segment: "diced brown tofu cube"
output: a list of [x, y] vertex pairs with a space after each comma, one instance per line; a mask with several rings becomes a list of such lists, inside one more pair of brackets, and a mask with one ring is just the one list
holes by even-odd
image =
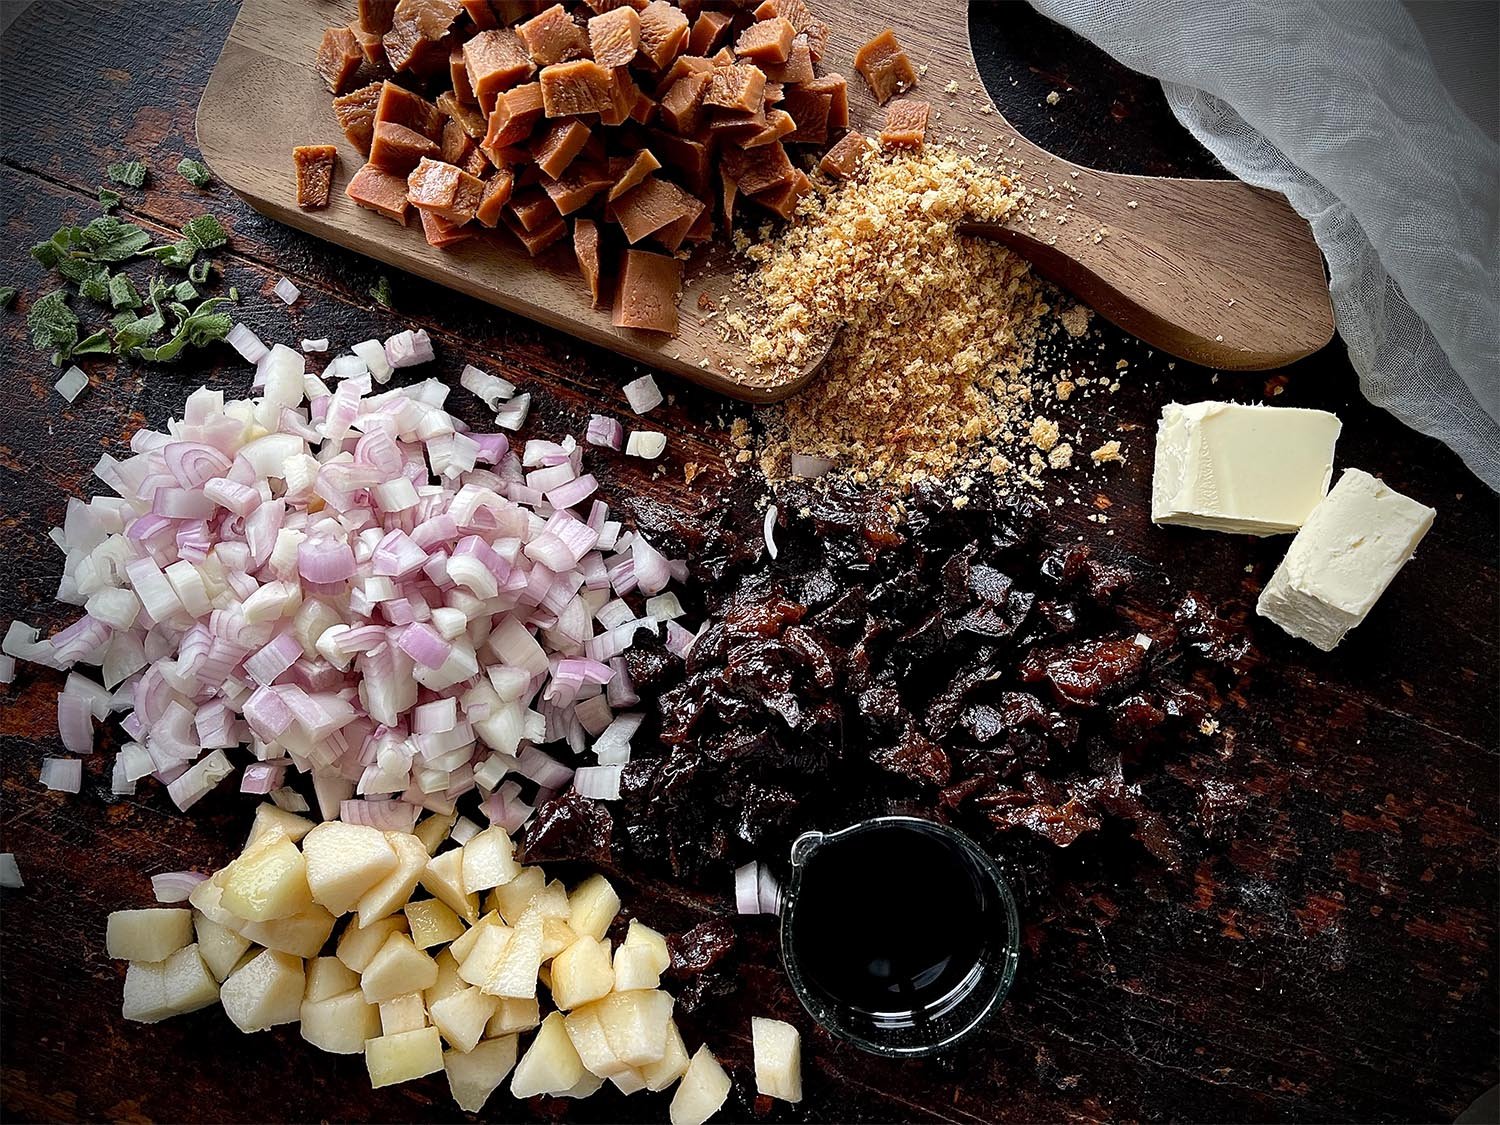
[[298, 206], [306, 210], [322, 209], [328, 206], [331, 196], [334, 172], [338, 156], [338, 149], [332, 145], [294, 146], [293, 157], [296, 176], [296, 199]]
[[681, 284], [682, 262], [670, 256], [631, 249], [626, 251], [617, 282], [612, 317], [613, 326], [675, 334], [678, 327], [677, 300]]
[[711, 73], [710, 87], [704, 98], [705, 105], [743, 113], [753, 113], [762, 107], [765, 82], [764, 73], [757, 67], [747, 64], [713, 69]]
[[316, 70], [331, 93], [337, 95], [347, 92], [348, 84], [365, 60], [365, 55], [353, 33], [345, 26], [325, 30], [316, 55]]
[[794, 179], [796, 170], [791, 163], [782, 144], [774, 142], [757, 148], [737, 151], [730, 149], [723, 152], [722, 163], [726, 173], [736, 181], [739, 191], [748, 195], [755, 195], [783, 186]]
[[891, 29], [887, 28], [857, 50], [854, 60], [855, 69], [864, 77], [879, 104], [883, 104], [893, 96], [914, 87], [918, 80], [916, 71]]
[[525, 231], [534, 231], [544, 228], [561, 216], [548, 196], [537, 187], [529, 187], [513, 197], [508, 211]]
[[785, 219], [791, 219], [797, 203], [812, 187], [811, 180], [798, 169], [790, 181], [778, 187], [754, 196], [755, 201]]
[[541, 68], [569, 60], [587, 57], [589, 53], [589, 40], [583, 28], [578, 25], [561, 4], [556, 4], [518, 26], [516, 30], [532, 59]]
[[357, 11], [358, 21], [366, 31], [382, 36], [391, 27], [396, 6], [396, 0], [358, 0]]
[[765, 72], [768, 80], [790, 85], [799, 84], [812, 81], [816, 77], [810, 50], [805, 35], [799, 35], [794, 38], [787, 60], [779, 64], [765, 63], [760, 64]]
[[828, 138], [832, 94], [809, 90], [803, 86], [788, 89], [782, 107], [796, 123], [796, 130], [787, 140], [794, 143], [825, 144]]
[[469, 154], [474, 150], [474, 142], [457, 121], [450, 118], [444, 125], [440, 146], [440, 158], [446, 163], [462, 167]]
[[708, 145], [693, 138], [683, 137], [664, 131], [657, 130], [650, 133], [652, 151], [657, 153], [664, 164], [678, 171], [682, 180], [693, 193], [702, 195], [707, 193], [712, 173], [712, 151]]
[[376, 212], [405, 225], [409, 205], [406, 194], [406, 179], [402, 176], [394, 175], [367, 163], [352, 178], [346, 189], [346, 195], [358, 205]]
[[476, 231], [459, 223], [452, 222], [435, 212], [428, 210], [418, 210], [425, 238], [429, 245], [439, 248], [444, 248], [469, 239], [475, 236]]
[[607, 200], [612, 202], [645, 180], [650, 173], [660, 168], [661, 164], [649, 149], [640, 149], [616, 178], [608, 193]]
[[818, 21], [814, 21], [798, 33], [807, 36], [812, 62], [817, 63], [822, 59], [826, 51], [828, 40], [831, 34], [831, 30], [828, 24]]
[[382, 84], [377, 82], [333, 99], [333, 109], [340, 128], [351, 144], [367, 156], [372, 141], [377, 109], [382, 93]]
[[766, 123], [760, 132], [753, 134], [742, 142], [746, 149], [757, 147], [787, 138], [797, 130], [797, 124], [790, 115], [783, 110], [778, 109], [766, 114]]
[[880, 134], [880, 140], [883, 146], [920, 149], [923, 144], [930, 111], [929, 103], [908, 99], [901, 99], [888, 104], [885, 124]]
[[586, 125], [575, 119], [562, 119], [552, 123], [531, 145], [531, 152], [537, 166], [544, 174], [557, 179], [589, 141], [590, 131]]
[[780, 64], [787, 60], [792, 47], [795, 31], [790, 21], [781, 16], [752, 24], [742, 32], [734, 47], [735, 55], [759, 64], [765, 63]]
[[605, 67], [623, 67], [632, 63], [640, 46], [640, 18], [636, 11], [627, 5], [592, 17], [588, 20], [588, 36], [590, 49], [595, 62]]
[[476, 214], [477, 221], [487, 227], [494, 228], [499, 222], [503, 209], [510, 199], [514, 185], [514, 174], [510, 169], [501, 167], [485, 183], [484, 192]]
[[361, 51], [367, 64], [377, 67], [383, 67], [387, 65], [381, 33], [368, 30], [356, 22], [348, 27]]
[[638, 124], [645, 125], [650, 121], [657, 103], [641, 90], [637, 89], [635, 104], [629, 114], [629, 118]]
[[445, 116], [435, 105], [424, 98], [387, 80], [382, 86], [381, 95], [376, 108], [376, 122], [387, 122], [404, 126], [421, 134], [434, 141], [441, 139]]
[[463, 9], [460, 0], [400, 0], [394, 11], [392, 25], [382, 39], [388, 62], [396, 71], [407, 70], [419, 74], [428, 74], [446, 66], [449, 44], [443, 41]]
[[809, 93], [828, 93], [831, 99], [827, 123], [829, 128], [834, 130], [848, 128], [850, 124], [847, 91], [847, 82], [842, 75], [828, 74], [802, 85], [802, 89]]
[[601, 111], [599, 117], [601, 124], [609, 126], [621, 125], [630, 118], [641, 98], [645, 96], [632, 78], [628, 69], [624, 67], [617, 67], [609, 71], [611, 78], [610, 101], [609, 107]]
[[682, 245], [689, 233], [707, 210], [707, 205], [694, 197], [688, 196], [690, 205], [683, 215], [658, 230], [653, 237], [670, 252], [675, 253]]
[[688, 18], [681, 10], [664, 0], [652, 0], [639, 13], [640, 25], [641, 51], [654, 69], [661, 70], [667, 67], [686, 45], [689, 32]]
[[439, 94], [436, 99], [437, 109], [461, 127], [466, 134], [477, 142], [482, 141], [487, 130], [487, 121], [485, 116], [476, 105], [464, 105], [458, 101], [453, 91], [449, 90]]
[[516, 33], [507, 29], [495, 29], [478, 33], [463, 46], [464, 58], [469, 80], [481, 108], [487, 115], [493, 113], [500, 95], [528, 79], [536, 70]]
[[517, 144], [526, 140], [542, 117], [544, 108], [540, 82], [519, 86], [500, 96], [494, 109], [489, 116], [489, 126], [482, 145], [488, 150]]
[[486, 30], [493, 29], [499, 26], [497, 13], [489, 0], [462, 0], [463, 7], [478, 30]]
[[628, 241], [633, 244], [660, 231], [684, 217], [695, 218], [702, 208], [702, 203], [670, 181], [651, 177], [621, 196], [606, 212], [606, 216], [619, 224]]
[[577, 219], [573, 226], [573, 242], [576, 259], [588, 290], [593, 307], [599, 307], [601, 295], [600, 242], [597, 224], [590, 219]]
[[567, 222], [558, 215], [552, 221], [536, 230], [527, 232], [511, 214], [506, 214], [502, 217], [507, 227], [523, 245], [531, 256], [535, 257], [564, 237], [567, 233]]
[[720, 173], [722, 185], [722, 210], [726, 227], [732, 226], [736, 200], [738, 195], [738, 184], [727, 171], [721, 168]]
[[461, 45], [455, 45], [450, 51], [448, 60], [449, 70], [449, 77], [453, 95], [463, 104], [477, 107], [477, 100], [470, 83]]
[[696, 56], [706, 56], [717, 47], [732, 23], [732, 13], [705, 9], [699, 14], [692, 26], [687, 47], [689, 54]]
[[691, 74], [710, 73], [714, 67], [713, 61], [707, 58], [688, 55], [683, 55], [675, 59], [667, 70], [663, 72], [657, 82], [656, 90], [659, 95], [669, 89], [676, 81]]
[[664, 124], [678, 133], [686, 135], [696, 133], [701, 120], [703, 103], [712, 82], [712, 71], [690, 74], [677, 80], [663, 95], [659, 104], [659, 114]]
[[596, 196], [610, 186], [611, 179], [603, 167], [577, 160], [558, 179], [543, 179], [541, 186], [560, 214], [569, 215], [583, 208]]
[[824, 154], [819, 164], [819, 170], [834, 179], [846, 179], [854, 173], [861, 158], [867, 150], [865, 139], [858, 131], [851, 131]]
[[421, 210], [430, 211], [451, 222], [461, 225], [473, 219], [483, 195], [483, 182], [452, 164], [424, 158], [410, 174], [407, 181], [408, 201]]
[[559, 117], [609, 113], [615, 106], [616, 84], [615, 73], [590, 60], [578, 60], [544, 67], [539, 75], [544, 111], [546, 117]]
[[395, 123], [382, 121], [377, 122], [368, 162], [382, 170], [404, 178], [424, 158], [435, 159], [441, 155], [441, 148], [435, 143], [416, 131]]

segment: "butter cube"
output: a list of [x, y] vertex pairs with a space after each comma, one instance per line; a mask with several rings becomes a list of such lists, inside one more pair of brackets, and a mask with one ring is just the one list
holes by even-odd
[[1331, 651], [1352, 627], [1359, 624], [1413, 553], [1433, 522], [1435, 511], [1393, 490], [1366, 472], [1350, 468], [1308, 518], [1258, 600], [1257, 611], [1291, 634], [1306, 640], [1325, 651]]
[[1156, 523], [1262, 536], [1297, 531], [1326, 493], [1331, 479], [1334, 449], [1342, 422], [1330, 412], [1209, 401], [1186, 405], [1174, 403], [1165, 406], [1158, 429], [1153, 482], [1152, 520]]

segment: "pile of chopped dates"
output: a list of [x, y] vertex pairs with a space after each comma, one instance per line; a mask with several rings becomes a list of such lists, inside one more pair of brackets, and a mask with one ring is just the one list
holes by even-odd
[[797, 482], [782, 487], [776, 529], [778, 559], [767, 561], [754, 512], [727, 505], [696, 520], [645, 501], [633, 513], [644, 531], [684, 545], [710, 622], [683, 662], [657, 644], [637, 645], [627, 660], [642, 700], [655, 703], [659, 739], [643, 738], [622, 779], [622, 800], [611, 808], [568, 795], [543, 808], [529, 832], [529, 853], [537, 858], [607, 858], [611, 844], [632, 860], [683, 877], [722, 879], [732, 866], [756, 857], [783, 865], [790, 841], [807, 828], [834, 828], [862, 816], [903, 810], [941, 817], [969, 831], [1008, 861], [1035, 869], [1077, 841], [1111, 848], [1131, 837], [1168, 873], [1181, 870], [1191, 849], [1225, 837], [1245, 799], [1217, 769], [1214, 715], [1226, 693], [1255, 663], [1242, 613], [1228, 616], [1194, 592], [1173, 593], [1166, 580], [1075, 542], [1050, 547], [1042, 539], [1046, 516], [1035, 500], [977, 496], [959, 510], [938, 487], [918, 488], [896, 519], [890, 496], [846, 486]]

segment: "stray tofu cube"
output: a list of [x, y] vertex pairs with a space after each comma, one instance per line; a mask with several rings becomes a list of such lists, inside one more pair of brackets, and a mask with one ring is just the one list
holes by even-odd
[[616, 293], [612, 313], [613, 326], [675, 334], [678, 327], [677, 300], [681, 285], [682, 263], [676, 258], [628, 248], [616, 285]]
[[918, 80], [916, 71], [891, 29], [887, 28], [860, 48], [854, 58], [855, 69], [864, 77], [876, 99], [882, 105], [896, 94], [913, 88]]
[[338, 157], [338, 149], [332, 145], [295, 146], [292, 152], [296, 178], [296, 201], [298, 206], [305, 210], [326, 209], [331, 199], [334, 172]]
[[922, 149], [931, 106], [925, 102], [908, 99], [901, 99], [888, 104], [885, 124], [880, 134], [880, 140], [883, 146]]
[[864, 136], [856, 131], [851, 131], [825, 153], [818, 165], [820, 171], [829, 177], [842, 180], [854, 174], [861, 159], [868, 150]]

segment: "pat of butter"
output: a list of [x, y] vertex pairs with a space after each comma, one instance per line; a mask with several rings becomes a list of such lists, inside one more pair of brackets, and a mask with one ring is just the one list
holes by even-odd
[[1342, 422], [1332, 413], [1309, 409], [1268, 407], [1209, 401], [1186, 405], [1174, 403], [1165, 406], [1158, 429], [1153, 482], [1152, 520], [1156, 523], [1262, 536], [1296, 531], [1327, 492], [1331, 478], [1334, 448]]
[[1287, 631], [1326, 651], [1332, 650], [1352, 627], [1359, 624], [1413, 553], [1433, 522], [1435, 511], [1395, 491], [1362, 470], [1349, 469], [1308, 518], [1258, 600], [1257, 611]]

